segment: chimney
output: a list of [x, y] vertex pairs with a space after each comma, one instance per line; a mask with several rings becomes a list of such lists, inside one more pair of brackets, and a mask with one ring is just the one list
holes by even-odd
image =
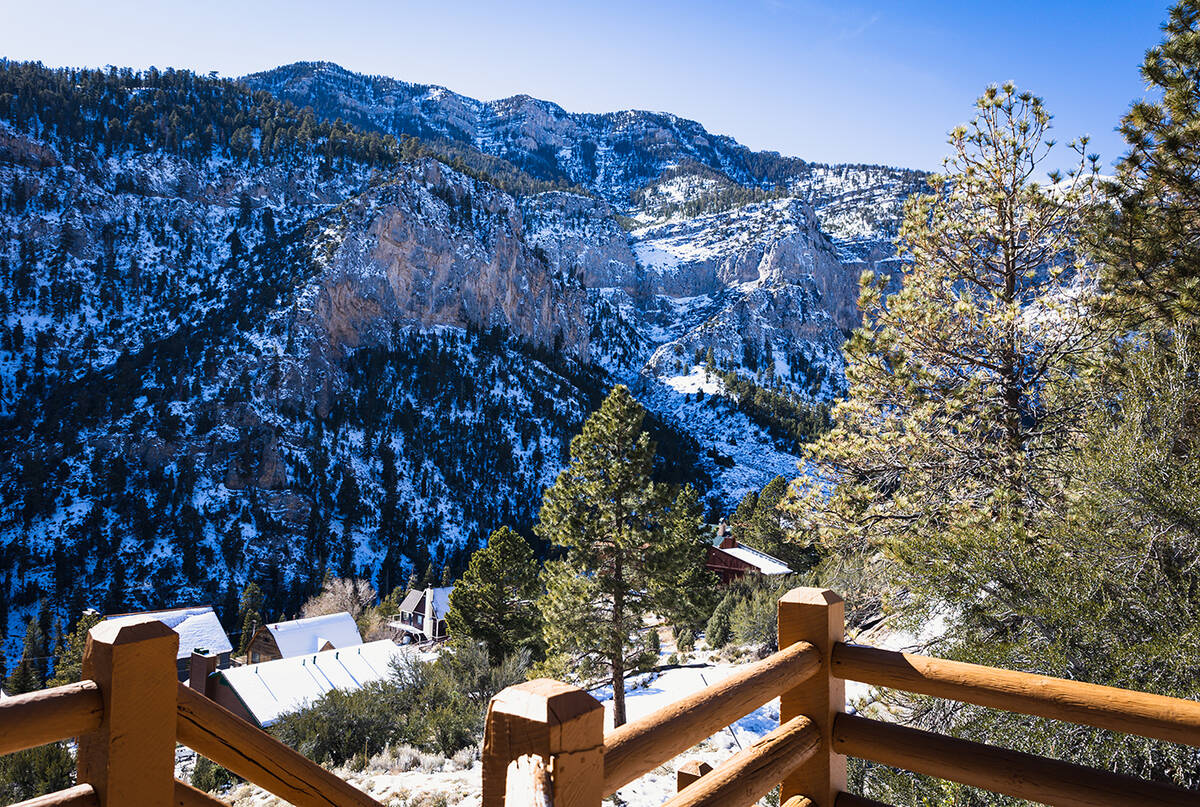
[[736, 539], [729, 528], [724, 518], [722, 518], [719, 524], [717, 534], [721, 541], [718, 548], [725, 549], [736, 548], [738, 544]]
[[209, 678], [217, 670], [219, 656], [202, 649], [197, 649], [192, 652], [190, 660], [189, 686], [206, 697], [210, 696]]

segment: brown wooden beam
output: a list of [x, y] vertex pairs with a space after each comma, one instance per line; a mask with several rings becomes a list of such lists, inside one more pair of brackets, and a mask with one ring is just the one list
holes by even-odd
[[176, 682], [178, 689], [177, 733], [179, 742], [280, 798], [299, 807], [381, 807], [375, 799], [224, 708], [184, 684]]
[[1200, 702], [1133, 691], [1069, 680], [862, 646], [841, 644], [834, 648], [832, 666], [834, 674], [844, 679], [973, 704], [1200, 747]]
[[226, 803], [201, 790], [181, 781], [175, 780], [174, 803], [175, 807], [229, 807]]
[[798, 642], [758, 662], [746, 665], [720, 682], [680, 699], [611, 732], [605, 738], [604, 765], [604, 796], [609, 796], [621, 787], [651, 771], [778, 696], [782, 690], [799, 685], [813, 676], [820, 666], [818, 654], [812, 645], [806, 642]]
[[103, 716], [103, 699], [95, 681], [86, 681], [14, 696], [0, 700], [0, 756], [77, 736], [98, 729]]
[[1127, 807], [1131, 805], [1154, 805], [1158, 807], [1196, 807], [1200, 802], [1200, 793], [1164, 784], [1148, 782], [1114, 773], [860, 717], [842, 714], [835, 720], [833, 742], [839, 753], [1055, 807]]
[[792, 719], [721, 764], [666, 802], [662, 807], [750, 807], [776, 787], [787, 775], [812, 757], [820, 748], [820, 736], [815, 724], [806, 717], [801, 716]]
[[95, 792], [91, 785], [83, 784], [71, 788], [40, 796], [11, 805], [11, 807], [99, 807], [99, 801]]

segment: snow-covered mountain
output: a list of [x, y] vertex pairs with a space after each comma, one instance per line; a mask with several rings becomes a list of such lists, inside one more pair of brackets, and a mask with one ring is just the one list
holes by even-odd
[[505, 523], [527, 530], [546, 486], [563, 465], [567, 443], [613, 383], [626, 382], [651, 410], [662, 479], [696, 484], [715, 515], [777, 474], [793, 471], [803, 431], [792, 404], [827, 402], [844, 388], [840, 343], [856, 322], [855, 295], [861, 269], [888, 262], [901, 200], [921, 184], [919, 173], [882, 167], [819, 165], [747, 148], [672, 115], [638, 112], [580, 116], [526, 96], [484, 103], [446, 91], [305, 62], [232, 82], [180, 72], [64, 71], [0, 61], [0, 446], [0, 621], [12, 652], [31, 613], [71, 619], [87, 604], [109, 610], [206, 601], [228, 610], [246, 581], [259, 581], [279, 611], [292, 610], [327, 571], [368, 575], [387, 591], [410, 576], [453, 575], [489, 531]]

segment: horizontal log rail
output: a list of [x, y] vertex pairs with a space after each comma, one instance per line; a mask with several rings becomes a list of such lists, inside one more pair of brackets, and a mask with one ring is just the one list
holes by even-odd
[[838, 753], [1018, 798], [1060, 807], [1126, 807], [1130, 805], [1155, 805], [1159, 807], [1195, 807], [1200, 801], [1200, 794], [1169, 785], [1146, 781], [1110, 772], [937, 734], [899, 725], [843, 714], [834, 723], [833, 746]]
[[367, 794], [181, 682], [178, 686], [176, 734], [179, 742], [236, 774], [298, 807], [380, 807], [380, 803]]
[[99, 807], [99, 800], [92, 786], [88, 784], [81, 784], [70, 788], [37, 797], [11, 805], [11, 807]]
[[1200, 747], [1200, 702], [1040, 675], [842, 643], [832, 649], [832, 674], [843, 679], [987, 707]]
[[724, 762], [681, 791], [662, 807], [750, 807], [776, 787], [778, 783], [810, 759], [820, 747], [820, 734], [815, 724], [806, 717], [800, 716], [790, 720]]
[[74, 737], [95, 730], [101, 724], [104, 708], [100, 691], [95, 682], [91, 680], [14, 696], [0, 700], [0, 756]]
[[784, 688], [794, 686], [812, 677], [820, 667], [820, 658], [815, 648], [809, 642], [798, 642], [762, 660], [746, 666], [719, 682], [670, 704], [640, 719], [606, 734], [604, 746], [604, 793], [605, 797], [777, 697]]
[[174, 807], [229, 807], [225, 803], [207, 793], [179, 780], [174, 781]]

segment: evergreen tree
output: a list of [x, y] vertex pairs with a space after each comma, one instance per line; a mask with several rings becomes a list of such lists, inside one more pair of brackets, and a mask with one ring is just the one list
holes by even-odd
[[264, 598], [261, 590], [256, 583], [251, 582], [244, 588], [240, 602], [238, 616], [238, 621], [241, 627], [241, 636], [238, 654], [246, 653], [249, 644], [256, 630], [264, 623], [262, 613]]
[[1195, 170], [1200, 152], [1200, 1], [1184, 0], [1171, 8], [1163, 42], [1148, 51], [1140, 71], [1150, 91], [1143, 100], [1134, 103], [1119, 127], [1130, 148], [1117, 167], [1113, 181], [1104, 184], [1114, 204], [1103, 209], [1108, 215], [1094, 238], [1095, 252], [1105, 265], [1104, 275], [1109, 313], [1136, 327], [1150, 321], [1173, 323], [1200, 316], [1200, 245], [1194, 235], [1200, 227], [1200, 181]]
[[538, 565], [530, 546], [519, 534], [506, 526], [492, 532], [485, 547], [472, 554], [467, 569], [455, 585], [450, 597], [447, 624], [451, 637], [457, 640], [466, 637], [486, 644], [491, 664], [496, 666], [506, 657], [534, 643], [541, 632], [536, 602], [542, 591], [538, 576]]
[[82, 661], [89, 630], [101, 621], [100, 615], [94, 611], [88, 611], [81, 615], [74, 628], [66, 637], [55, 659], [53, 677], [47, 682], [52, 687], [76, 682], [82, 679]]
[[809, 448], [814, 463], [800, 481], [794, 515], [843, 552], [884, 550], [910, 573], [911, 583], [946, 598], [955, 590], [967, 601], [995, 594], [962, 588], [958, 567], [987, 557], [980, 544], [994, 539], [996, 551], [1037, 539], [1027, 533], [1031, 516], [1057, 496], [1061, 485], [1053, 465], [1069, 445], [1081, 412], [1077, 401], [1054, 390], [1098, 344], [1103, 327], [1083, 308], [1084, 263], [1078, 256], [1081, 226], [1089, 214], [1094, 163], [1081, 155], [1069, 181], [1052, 172], [1053, 192], [1039, 185], [1036, 177], [1053, 144], [1046, 136], [1051, 118], [1039, 98], [1008, 85], [990, 88], [978, 101], [975, 121], [952, 132], [946, 175], [931, 178], [932, 193], [908, 199], [898, 245], [909, 266], [898, 292], [884, 299], [889, 279], [864, 276], [860, 303], [865, 320], [845, 346], [849, 395], [833, 409], [834, 428]]
[[536, 531], [540, 538], [566, 550], [566, 558], [547, 563], [543, 575], [547, 592], [539, 602], [551, 664], [587, 675], [607, 670], [614, 690], [614, 722], [619, 726], [626, 721], [624, 682], [626, 671], [639, 667], [650, 650], [643, 619], [651, 612], [667, 615], [681, 603], [678, 588], [685, 565], [696, 561], [687, 530], [664, 530], [666, 493], [650, 479], [656, 448], [641, 428], [647, 413], [624, 386], [616, 386], [570, 444], [570, 462], [544, 496]]
[[45, 636], [40, 627], [37, 618], [28, 621], [21, 658], [7, 680], [5, 689], [11, 694], [20, 694], [41, 689], [45, 684], [44, 668], [49, 652]]

